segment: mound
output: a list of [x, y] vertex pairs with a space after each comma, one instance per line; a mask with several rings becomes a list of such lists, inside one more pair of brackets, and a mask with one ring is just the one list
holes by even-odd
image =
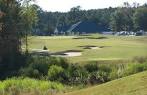
[[112, 81], [104, 84], [89, 88], [80, 90], [78, 91], [67, 93], [63, 95], [146, 95], [147, 93], [147, 71], [145, 72], [144, 72], [133, 75], [123, 78]]

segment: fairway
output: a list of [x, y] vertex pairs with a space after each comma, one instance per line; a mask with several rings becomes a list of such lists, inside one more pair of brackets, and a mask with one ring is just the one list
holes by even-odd
[[[128, 59], [132, 58], [136, 56], [147, 56], [147, 37], [143, 36], [108, 36], [104, 35], [94, 34], [95, 35], [83, 36], [51, 36], [53, 37], [45, 36], [37, 36], [29, 37], [29, 48], [30, 52], [32, 49], [43, 49], [44, 45], [45, 46], [49, 49], [49, 51], [53, 53], [58, 52], [60, 52], [68, 50], [80, 50], [82, 51], [82, 55], [81, 56], [73, 57], [67, 57], [68, 60], [75, 63], [76, 62], [90, 61], [105, 60], [113, 60], [124, 59]], [[91, 49], [84, 49], [83, 45], [84, 46], [86, 46], [89, 45], [98, 47], [102, 47], [103, 48]], [[25, 48], [24, 44], [22, 47]], [[101, 38], [103, 39], [98, 39]]]

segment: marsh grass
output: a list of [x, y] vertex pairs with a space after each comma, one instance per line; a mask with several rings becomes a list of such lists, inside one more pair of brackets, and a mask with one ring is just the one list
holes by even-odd
[[[27, 95], [27, 94], [30, 95], [45, 95], [45, 93], [48, 93], [49, 94], [53, 92], [58, 92], [64, 89], [63, 85], [61, 83], [57, 83], [48, 81], [36, 80], [37, 79], [23, 78], [10, 78], [12, 79], [8, 79], [0, 82], [0, 95], [24, 95], [22, 94]], [[33, 94], [30, 93], [35, 93]]]

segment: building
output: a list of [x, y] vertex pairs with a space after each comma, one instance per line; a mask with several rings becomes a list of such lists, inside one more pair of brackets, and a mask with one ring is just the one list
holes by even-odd
[[60, 26], [56, 27], [56, 28], [54, 32], [56, 34], [70, 34], [68, 33], [80, 34], [95, 33], [101, 33], [106, 31], [110, 31], [110, 29], [104, 26], [100, 25], [99, 26], [96, 22], [90, 21], [82, 21], [78, 22], [72, 25], [66, 26], [62, 26], [58, 27]]

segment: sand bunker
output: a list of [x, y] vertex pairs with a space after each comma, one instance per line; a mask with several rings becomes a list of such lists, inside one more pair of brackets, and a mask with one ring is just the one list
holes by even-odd
[[31, 51], [38, 52], [49, 52], [49, 50], [45, 50], [39, 49], [31, 49]]
[[66, 51], [58, 52], [51, 55], [52, 56], [66, 57], [72, 57], [81, 56], [82, 55], [82, 51], [76, 50], [68, 50]]
[[63, 54], [67, 55], [66, 56], [70, 57], [81, 56], [83, 54], [80, 52], [67, 52]]
[[80, 46], [78, 47], [83, 47], [83, 49], [101, 49], [101, 47], [89, 45], [85, 45], [87, 46]]
[[81, 47], [84, 49], [101, 49], [106, 47], [110, 47], [108, 46], [96, 46], [90, 45], [87, 45], [83, 46], [78, 46]]
[[98, 47], [90, 47], [90, 49], [101, 49]]

